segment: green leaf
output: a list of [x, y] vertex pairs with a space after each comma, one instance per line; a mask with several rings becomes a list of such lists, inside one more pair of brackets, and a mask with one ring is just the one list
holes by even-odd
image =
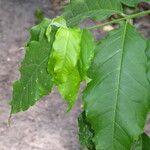
[[48, 94], [51, 90], [53, 84], [51, 80], [51, 76], [48, 74], [47, 70], [48, 58], [50, 54], [53, 40], [55, 33], [54, 31], [52, 32], [51, 37], [51, 42], [48, 42], [48, 41], [45, 35], [46, 28], [47, 28], [50, 22], [50, 20], [45, 19], [38, 25], [32, 28], [31, 33], [31, 37], [26, 47], [26, 54], [21, 66], [20, 70], [21, 74], [20, 80], [16, 81], [13, 86], [13, 97], [11, 103], [11, 113], [16, 113], [18, 112], [27, 110], [30, 106], [34, 105], [41, 97]]
[[36, 9], [34, 14], [37, 21], [38, 22], [40, 23], [40, 21], [41, 23], [44, 18], [44, 13], [41, 9], [37, 8], [39, 9]]
[[48, 65], [48, 71], [53, 77], [53, 79], [59, 90], [61, 94], [68, 103], [69, 105], [69, 110], [73, 106], [76, 100], [79, 87], [81, 81], [84, 80], [88, 79], [86, 75], [91, 63], [94, 53], [94, 48], [95, 46], [94, 41], [92, 35], [89, 31], [85, 30], [81, 31], [80, 29], [69, 29], [66, 27], [60, 27], [56, 35], [56, 38], [53, 45], [53, 51], [50, 57]]
[[50, 25], [49, 26], [63, 27], [66, 27], [66, 20], [61, 16], [59, 16], [57, 17], [52, 20]]
[[83, 80], [87, 78], [86, 75], [87, 77], [87, 72], [90, 66], [94, 56], [94, 52], [95, 46], [94, 39], [91, 33], [92, 32], [88, 32], [90, 31], [84, 29], [83, 31], [82, 29], [81, 40], [80, 45], [81, 49], [80, 56], [79, 65], [79, 69], [80, 75], [82, 79]]
[[135, 142], [135, 143], [131, 149], [132, 150], [142, 150], [142, 137], [140, 136], [139, 140]]
[[[122, 3], [128, 6], [133, 7], [137, 6], [138, 3], [143, 2], [147, 2], [147, 0], [120, 0]], [[150, 3], [150, 0], [149, 1]]]
[[87, 119], [87, 120], [91, 125], [94, 131], [95, 135], [93, 139], [97, 150], [129, 150], [134, 142], [138, 139], [140, 135], [143, 131], [146, 118], [148, 112], [150, 107], [149, 96], [149, 83], [147, 79], [146, 72], [146, 65], [147, 61], [145, 51], [146, 47], [146, 43], [144, 39], [140, 36], [130, 24], [126, 23], [117, 30], [111, 32], [107, 38], [105, 39], [97, 46], [95, 54], [94, 61], [90, 70], [91, 75], [89, 76], [92, 80], [88, 85], [85, 91], [83, 97]]
[[81, 81], [77, 65], [78, 59], [79, 61], [80, 51], [80, 41], [81, 31], [78, 29], [70, 29], [61, 27], [58, 30], [55, 37], [56, 37], [54, 42], [53, 45], [53, 52], [50, 58], [48, 65], [48, 69], [49, 73], [53, 75], [54, 81], [57, 86], [59, 91], [64, 98], [68, 103], [69, 105], [69, 110], [73, 106], [76, 100], [78, 91], [79, 89], [80, 81]]
[[67, 21], [67, 25], [72, 27], [77, 25], [82, 21], [88, 18], [95, 18], [97, 20], [101, 20], [105, 19], [113, 14], [117, 14], [122, 13], [122, 8], [121, 4], [119, 0], [85, 0], [71, 0], [69, 5], [65, 8], [64, 16]]
[[64, 18], [61, 16], [59, 16], [51, 20], [51, 22], [47, 28], [46, 33], [46, 35], [48, 39], [49, 42], [50, 40], [52, 28], [57, 27], [55, 28], [64, 27], [65, 29], [66, 25], [66, 22]]
[[143, 133], [140, 138], [136, 143], [133, 149], [134, 150], [150, 150], [150, 137], [144, 133]]
[[148, 135], [144, 134], [142, 136], [142, 147], [143, 149], [141, 150], [150, 150], [150, 137]]
[[147, 45], [146, 52], [148, 60], [147, 65], [147, 75], [150, 82], [150, 40], [147, 40]]
[[103, 20], [109, 17], [114, 14], [122, 14], [122, 4], [124, 4], [131, 7], [135, 7], [138, 3], [143, 2], [150, 2], [150, 0], [91, 0], [70, 0], [70, 3], [65, 7], [63, 16], [67, 21], [67, 25], [70, 27], [76, 26], [83, 21], [88, 18], [90, 18], [99, 21]]
[[78, 119], [79, 131], [79, 135], [80, 145], [84, 148], [88, 148], [90, 150], [95, 150], [95, 148], [94, 144], [92, 140], [94, 135], [94, 131], [91, 129], [91, 125], [87, 122], [85, 112], [82, 112], [79, 117]]
[[33, 27], [32, 28], [30, 32], [30, 36], [31, 36], [29, 41], [27, 42], [30, 43], [32, 41], [38, 41], [42, 40], [43, 37], [45, 33], [45, 31], [50, 23], [52, 21], [48, 19], [44, 19], [40, 24]]

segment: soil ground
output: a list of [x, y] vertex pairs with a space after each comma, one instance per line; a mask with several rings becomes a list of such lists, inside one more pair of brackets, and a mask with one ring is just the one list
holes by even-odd
[[[0, 0], [0, 150], [81, 150], [78, 143], [78, 138], [77, 134], [78, 130], [77, 125], [77, 117], [79, 113], [80, 109], [80, 102], [78, 102], [75, 108], [69, 113], [65, 113], [66, 105], [56, 90], [53, 91], [50, 96], [44, 98], [33, 107], [26, 112], [15, 115], [12, 119], [10, 128], [7, 123], [10, 111], [9, 102], [11, 98], [12, 90], [12, 82], [18, 78], [19, 74], [18, 70], [20, 62], [24, 54], [23, 44], [26, 40], [28, 36], [28, 29], [35, 24], [35, 20], [34, 13], [37, 8], [40, 8], [45, 11], [45, 14], [50, 17], [57, 15], [55, 11], [51, 9], [52, 4], [50, 0]], [[149, 34], [150, 36], [148, 28], [145, 32], [146, 27], [147, 29], [150, 23], [144, 20], [145, 24], [137, 24], [137, 27], [141, 29], [147, 37]], [[149, 127], [147, 125], [146, 129], [147, 133], [149, 131]]]

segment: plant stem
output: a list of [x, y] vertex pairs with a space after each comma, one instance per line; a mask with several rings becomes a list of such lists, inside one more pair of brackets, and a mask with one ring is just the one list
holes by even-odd
[[132, 19], [138, 17], [140, 17], [145, 15], [150, 14], [150, 10], [146, 11], [145, 11], [138, 13], [130, 15], [126, 15], [125, 17], [113, 20], [105, 23], [96, 25], [89, 27], [88, 27], [85, 29], [91, 30], [96, 28], [100, 28], [107, 25], [120, 22], [121, 21]]

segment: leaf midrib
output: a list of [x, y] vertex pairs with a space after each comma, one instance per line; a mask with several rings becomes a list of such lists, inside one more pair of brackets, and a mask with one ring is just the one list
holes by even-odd
[[120, 87], [121, 83], [120, 85], [121, 80], [122, 68], [123, 63], [124, 49], [126, 34], [128, 21], [127, 20], [124, 28], [123, 34], [122, 38], [123, 36], [122, 41], [122, 52], [121, 50], [122, 53], [121, 54], [120, 65], [118, 79], [117, 85], [117, 89], [116, 92], [117, 90], [116, 97], [114, 104], [114, 111], [113, 124], [113, 128], [112, 132], [113, 136], [112, 135], [113, 140], [112, 138], [113, 144], [113, 150], [115, 148], [114, 145], [114, 140], [117, 139], [113, 137], [115, 137], [115, 127], [117, 112], [117, 108], [119, 99]]

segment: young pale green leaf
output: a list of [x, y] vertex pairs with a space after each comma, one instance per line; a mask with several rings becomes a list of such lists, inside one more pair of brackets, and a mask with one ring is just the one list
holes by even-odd
[[131, 149], [134, 150], [150, 150], [150, 138], [147, 134], [143, 133], [140, 138], [138, 142], [137, 140], [137, 142], [134, 147], [134, 148]]
[[126, 5], [131, 7], [135, 7], [138, 3], [142, 2], [146, 2], [149, 1], [150, 3], [150, 0], [120, 0], [122, 3]]
[[88, 148], [90, 150], [95, 150], [95, 146], [92, 140], [94, 135], [94, 131], [91, 129], [91, 125], [87, 122], [85, 112], [82, 112], [79, 117], [78, 119], [79, 131], [79, 135], [80, 145], [84, 148]]
[[49, 73], [53, 75], [54, 81], [57, 86], [59, 91], [64, 98], [68, 103], [69, 105], [69, 109], [72, 107], [75, 102], [79, 88], [80, 82], [81, 81], [79, 73], [77, 66], [77, 63], [79, 59], [80, 53], [80, 41], [81, 31], [78, 29], [71, 29], [60, 27], [62, 28], [59, 28], [56, 34], [54, 43], [53, 44], [53, 52], [49, 59], [48, 68]]
[[52, 20], [50, 25], [48, 26], [52, 25], [50, 26], [62, 27], [66, 27], [66, 20], [61, 16], [59, 16], [57, 17]]
[[62, 96], [66, 99], [69, 104], [69, 108], [71, 108], [75, 102], [76, 100], [79, 87], [81, 81], [84, 80], [88, 79], [86, 75], [91, 63], [94, 54], [94, 50], [95, 44], [94, 46], [94, 41], [90, 32], [86, 30], [80, 31], [82, 30], [76, 29], [69, 29], [66, 27], [60, 27], [56, 35], [56, 37], [55, 41], [53, 45], [53, 52], [50, 56], [49, 62], [48, 65], [48, 71], [53, 77], [53, 79], [57, 86]]
[[146, 118], [149, 108], [149, 84], [146, 74], [146, 66], [147, 60], [145, 52], [146, 46], [146, 42], [136, 31], [130, 24], [126, 23], [118, 29], [110, 33], [108, 37], [105, 39], [97, 46], [95, 54], [94, 61], [90, 70], [91, 75], [89, 76], [92, 80], [88, 85], [84, 93], [83, 99], [85, 104], [85, 109], [88, 122], [90, 123], [95, 134], [93, 140], [95, 144], [97, 150], [129, 150], [134, 142], [138, 139], [140, 135], [143, 131]]
[[51, 21], [48, 27], [47, 26], [46, 35], [48, 39], [48, 41], [50, 41], [51, 33], [53, 27], [59, 28], [60, 27], [64, 27], [65, 29], [66, 25], [66, 20], [61, 16], [59, 16], [55, 18], [51, 20]]
[[41, 97], [48, 94], [51, 90], [53, 83], [52, 85], [51, 77], [48, 73], [47, 70], [48, 58], [50, 54], [53, 40], [55, 32], [53, 31], [51, 34], [51, 42], [48, 42], [46, 37], [45, 34], [46, 29], [48, 26], [50, 22], [49, 20], [45, 19], [38, 25], [32, 28], [31, 33], [31, 38], [27, 45], [26, 50], [26, 54], [21, 66], [20, 70], [21, 74], [20, 80], [16, 81], [13, 86], [13, 97], [11, 103], [11, 113], [16, 113], [18, 112], [27, 110], [30, 106], [34, 105]]
[[94, 52], [95, 46], [94, 40], [92, 35], [91, 32], [90, 32], [87, 30], [82, 30], [81, 37], [80, 47], [81, 49], [79, 63], [79, 69], [80, 75], [82, 80], [85, 80], [87, 77], [86, 78], [87, 72], [90, 66], [94, 56]]
[[65, 8], [64, 16], [67, 21], [67, 25], [70, 26], [75, 26], [79, 24], [82, 21], [88, 18], [95, 18], [97, 20], [101, 20], [105, 19], [113, 14], [118, 14], [122, 13], [122, 8], [121, 4], [119, 0], [85, 0], [71, 0], [69, 5]]

